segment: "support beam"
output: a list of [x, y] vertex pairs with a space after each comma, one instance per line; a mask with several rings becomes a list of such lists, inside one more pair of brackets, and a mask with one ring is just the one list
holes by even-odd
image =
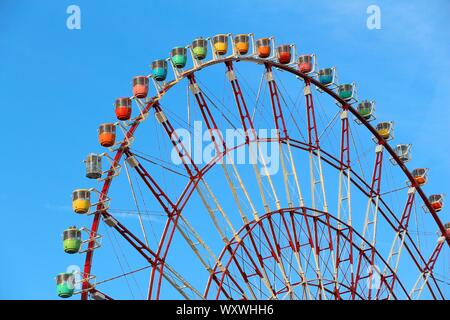
[[[376, 156], [369, 193], [364, 225], [362, 235], [364, 239], [368, 239], [370, 242], [369, 252], [370, 250], [370, 268], [368, 277], [369, 279], [369, 283], [372, 283], [373, 272], [375, 267], [375, 253], [373, 249], [376, 245], [376, 237], [380, 196], [381, 180], [383, 157], [384, 143], [381, 139], [375, 148]], [[354, 291], [357, 291], [357, 287], [362, 277], [361, 262], [362, 257], [360, 254], [358, 262], [355, 281], [355, 287]], [[368, 298], [371, 299], [372, 289], [369, 285], [368, 292]], [[361, 246], [362, 251], [366, 249], [366, 243], [362, 242]]]

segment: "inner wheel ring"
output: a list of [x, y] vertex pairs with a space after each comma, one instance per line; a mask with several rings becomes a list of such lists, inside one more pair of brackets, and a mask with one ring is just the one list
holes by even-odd
[[[205, 293], [205, 298], [226, 299], [303, 299], [307, 298], [326, 299], [398, 299], [390, 284], [392, 277], [400, 289], [397, 293], [408, 295], [403, 285], [380, 254], [350, 226], [328, 213], [305, 207], [285, 208], [267, 213], [258, 220], [251, 220], [239, 230], [238, 235], [232, 238], [224, 248], [209, 278]], [[279, 268], [290, 269], [290, 279], [298, 277], [287, 286], [277, 270]], [[302, 266], [302, 258], [309, 254], [317, 255], [317, 265]], [[283, 258], [289, 251], [298, 256], [297, 266], [287, 265]], [[377, 265], [375, 270], [370, 271], [370, 255], [372, 251], [382, 265]], [[355, 266], [364, 270], [360, 279], [355, 278], [356, 270], [351, 270], [350, 265], [353, 259]], [[317, 282], [316, 272], [321, 272], [322, 283]], [[389, 271], [382, 277], [378, 271], [385, 268]], [[328, 264], [333, 265], [334, 271], [324, 267]], [[260, 246], [266, 241], [268, 246]], [[263, 237], [265, 241], [259, 241]]]

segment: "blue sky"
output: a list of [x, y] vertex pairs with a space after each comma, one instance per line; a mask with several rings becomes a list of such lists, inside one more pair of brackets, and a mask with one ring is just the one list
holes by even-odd
[[[349, 81], [357, 80], [365, 95], [377, 99], [379, 118], [395, 120], [396, 139], [413, 143], [414, 165], [430, 167], [431, 181], [425, 190], [430, 193], [449, 193], [447, 182], [450, 178], [448, 159], [450, 155], [449, 113], [450, 95], [450, 3], [446, 1], [320, 1], [203, 1], [195, 1], [187, 5], [184, 1], [21, 1], [5, 0], [0, 3], [0, 84], [3, 110], [11, 111], [12, 117], [5, 117], [2, 123], [4, 135], [0, 177], [1, 222], [3, 226], [0, 298], [7, 299], [56, 299], [53, 277], [70, 263], [82, 263], [81, 256], [72, 261], [61, 251], [60, 236], [63, 229], [75, 223], [88, 225], [79, 217], [74, 217], [70, 209], [71, 190], [89, 183], [84, 179], [82, 159], [88, 152], [98, 150], [96, 131], [98, 123], [113, 119], [112, 103], [116, 97], [128, 94], [130, 79], [137, 74], [148, 74], [151, 59], [166, 56], [171, 47], [188, 43], [198, 35], [211, 36], [217, 33], [253, 32], [258, 36], [274, 35], [281, 42], [295, 42], [300, 50], [317, 54], [321, 63], [338, 66], [341, 76]], [[382, 30], [366, 29], [366, 9], [372, 3], [381, 7]], [[76, 3], [81, 9], [81, 30], [67, 30], [66, 25], [66, 7]], [[449, 216], [444, 211], [440, 216], [445, 223]]]

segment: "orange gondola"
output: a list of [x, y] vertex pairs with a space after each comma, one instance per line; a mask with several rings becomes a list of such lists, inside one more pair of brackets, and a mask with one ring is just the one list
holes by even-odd
[[140, 99], [143, 98], [147, 97], [148, 91], [148, 85], [149, 81], [147, 77], [145, 76], [137, 76], [133, 78], [133, 93], [135, 97]]
[[306, 55], [301, 55], [298, 59], [298, 67], [300, 72], [305, 73], [310, 73], [313, 69], [313, 56], [309, 54], [304, 54]]
[[279, 63], [283, 64], [287, 64], [290, 63], [291, 59], [291, 46], [289, 45], [281, 45], [277, 47], [277, 54]]
[[132, 110], [132, 102], [130, 98], [123, 97], [121, 98], [116, 99], [115, 104], [115, 112], [117, 119], [121, 120], [122, 121], [129, 120], [131, 116]]
[[420, 186], [424, 185], [427, 181], [428, 177], [427, 176], [427, 172], [428, 170], [424, 168], [418, 168], [413, 170], [412, 175], [417, 184]]
[[246, 34], [239, 34], [241, 35], [236, 35], [234, 39], [235, 47], [238, 53], [242, 55], [244, 55], [248, 53], [249, 49], [249, 36]]
[[99, 126], [99, 134], [98, 136], [100, 144], [104, 147], [110, 147], [114, 145], [115, 144], [116, 132], [116, 128], [114, 124], [110, 123], [104, 123]]
[[271, 49], [270, 40], [269, 38], [261, 38], [256, 41], [257, 52], [259, 57], [262, 58], [267, 58], [269, 57], [271, 53]]
[[436, 212], [438, 212], [442, 210], [443, 206], [443, 196], [440, 194], [433, 194], [435, 195], [431, 195], [428, 199], [431, 205]]

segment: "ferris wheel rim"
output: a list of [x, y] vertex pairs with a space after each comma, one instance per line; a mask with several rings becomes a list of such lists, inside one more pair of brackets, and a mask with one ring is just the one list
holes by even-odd
[[[343, 99], [335, 92], [312, 77], [288, 66], [271, 60], [258, 58], [250, 56], [234, 56], [225, 58], [211, 60], [182, 74], [179, 79], [172, 81], [165, 85], [157, 95], [146, 101], [146, 105], [143, 110], [143, 114], [147, 114], [154, 105], [173, 87], [183, 79], [203, 69], [222, 63], [243, 61], [258, 64], [268, 65], [285, 71], [302, 79], [309, 82], [333, 98], [338, 103], [338, 107], [349, 111], [359, 120], [388, 152], [410, 182], [412, 187], [414, 187], [432, 216], [446, 242], [450, 247], [450, 238], [445, 236], [445, 229], [443, 224], [425, 194], [420, 185], [418, 185], [411, 173], [386, 140], [382, 138], [376, 129], [365, 119], [347, 102]], [[142, 115], [135, 118], [128, 131], [126, 131], [124, 139], [120, 142], [111, 165], [111, 169], [121, 161], [130, 138], [132, 138], [140, 123], [145, 121], [145, 118], [141, 118]], [[91, 234], [90, 239], [97, 234], [102, 215], [103, 205], [100, 201], [97, 206], [93, 221], [91, 225]], [[110, 186], [114, 178], [110, 169], [108, 177], [104, 180], [100, 195], [100, 200], [107, 198]], [[84, 276], [91, 274], [94, 250], [87, 250], [84, 266]], [[88, 290], [82, 291], [82, 299], [87, 299]], [[89, 241], [90, 247], [93, 241]]]

